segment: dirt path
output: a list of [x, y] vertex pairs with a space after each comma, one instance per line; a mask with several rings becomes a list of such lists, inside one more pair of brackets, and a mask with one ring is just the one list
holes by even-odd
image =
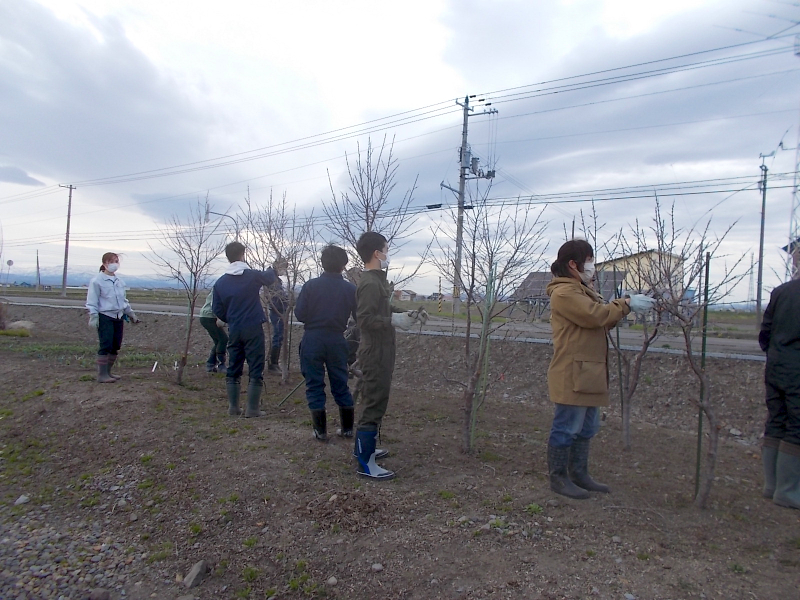
[[[309, 417], [300, 392], [280, 409], [275, 406], [288, 390], [268, 379], [263, 400], [268, 416], [259, 420], [231, 419], [225, 414], [224, 379], [193, 367], [183, 388], [173, 384], [172, 355], [181, 338], [184, 319], [164, 317], [127, 329], [118, 384], [98, 385], [93, 380], [94, 339], [79, 310], [14, 307], [11, 316], [36, 321], [35, 335], [27, 339], [0, 338], [0, 598], [86, 598], [91, 589], [104, 588], [112, 598], [271, 598], [689, 598], [795, 598], [800, 584], [800, 512], [777, 507], [760, 497], [761, 475], [757, 441], [763, 418], [761, 364], [712, 360], [709, 367], [725, 425], [711, 509], [701, 513], [692, 508], [696, 412], [690, 400], [697, 391], [677, 357], [648, 357], [635, 415], [634, 450], [622, 452], [617, 407], [611, 406], [592, 455], [594, 476], [612, 486], [613, 494], [579, 502], [553, 495], [546, 483], [546, 439], [551, 413], [544, 385], [549, 348], [504, 343], [493, 346], [495, 384], [480, 419], [477, 455], [460, 453], [461, 416], [457, 385], [459, 348], [457, 340], [400, 336], [395, 383], [381, 443], [393, 453], [385, 464], [399, 473], [397, 480], [378, 484], [355, 477], [350, 444], [336, 438], [324, 445], [311, 439]], [[190, 591], [177, 582], [199, 560], [207, 560], [211, 569], [204, 581]], [[196, 332], [194, 363], [205, 359], [206, 333]]]

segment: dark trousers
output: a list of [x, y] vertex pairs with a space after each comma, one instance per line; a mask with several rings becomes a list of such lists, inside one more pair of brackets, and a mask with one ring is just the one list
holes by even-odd
[[353, 399], [348, 386], [348, 347], [342, 333], [317, 330], [305, 331], [300, 346], [300, 361], [301, 371], [306, 381], [306, 397], [310, 410], [324, 410], [326, 401], [325, 386], [325, 371], [327, 370], [332, 395], [337, 405], [341, 407], [353, 407]]
[[271, 342], [271, 348], [280, 348], [283, 342], [284, 334], [284, 322], [282, 316], [274, 310], [269, 310], [269, 318], [272, 328], [273, 334]]
[[214, 344], [212, 347], [207, 364], [213, 367], [217, 364], [217, 360], [221, 355], [225, 355], [226, 349], [228, 342], [228, 336], [223, 328], [217, 326], [216, 318], [212, 317], [200, 317], [199, 320], [201, 325], [209, 334]]
[[112, 318], [100, 313], [98, 326], [99, 346], [98, 355], [117, 355], [121, 347], [123, 336], [123, 320]]
[[765, 436], [782, 440], [790, 444], [800, 445], [800, 382], [790, 385], [775, 385], [765, 380], [766, 394], [766, 403], [768, 414], [765, 426]]
[[395, 347], [393, 335], [377, 336], [368, 338], [362, 333], [362, 340], [358, 355], [359, 365], [363, 374], [361, 379], [362, 411], [357, 426], [359, 430], [368, 431], [378, 431], [388, 405], [395, 358]]
[[229, 361], [226, 376], [230, 378], [238, 379], [242, 376], [245, 359], [247, 361], [250, 382], [262, 382], [265, 359], [265, 339], [262, 324], [235, 330], [231, 329], [227, 348]]

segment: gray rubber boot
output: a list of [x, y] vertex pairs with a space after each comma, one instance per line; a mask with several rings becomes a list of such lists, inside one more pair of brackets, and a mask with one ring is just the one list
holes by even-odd
[[570, 451], [569, 447], [560, 448], [548, 445], [548, 463], [550, 483], [551, 490], [561, 495], [575, 499], [589, 499], [589, 492], [575, 485], [570, 479], [568, 473], [568, 464]]
[[100, 383], [114, 383], [118, 381], [109, 374], [108, 355], [97, 355], [97, 364], [98, 372], [97, 381]]
[[226, 378], [226, 386], [229, 403], [229, 416], [239, 416], [243, 413], [240, 407], [239, 409], [240, 385], [240, 379], [236, 378]]
[[315, 439], [322, 442], [328, 442], [326, 412], [323, 408], [322, 410], [311, 410], [313, 433]]
[[772, 502], [778, 505], [791, 508], [800, 509], [800, 445], [792, 444], [781, 441], [778, 451], [776, 463], [776, 484]]
[[762, 448], [761, 453], [763, 465], [765, 482], [762, 494], [766, 498], [772, 499], [775, 491], [776, 481], [776, 464], [780, 439], [769, 437], [764, 437], [762, 441]]
[[568, 471], [571, 481], [581, 488], [590, 491], [605, 493], [610, 493], [610, 489], [607, 485], [596, 482], [592, 479], [588, 472], [588, 461], [590, 445], [590, 439], [578, 436], [574, 440], [569, 453], [569, 458]]
[[107, 355], [108, 359], [108, 372], [109, 376], [116, 380], [122, 379], [120, 375], [115, 375], [111, 372], [115, 363], [117, 359], [117, 355]]
[[254, 418], [266, 416], [266, 413], [260, 410], [260, 400], [263, 382], [259, 381], [250, 380], [247, 389], [247, 408], [245, 414], [245, 418]]

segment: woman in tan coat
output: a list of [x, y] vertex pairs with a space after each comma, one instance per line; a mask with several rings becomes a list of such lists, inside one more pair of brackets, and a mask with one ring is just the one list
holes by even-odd
[[599, 429], [599, 407], [608, 405], [608, 344], [606, 332], [630, 312], [632, 302], [635, 310], [643, 312], [652, 308], [654, 301], [643, 294], [606, 303], [590, 286], [594, 273], [594, 254], [591, 246], [586, 240], [570, 240], [560, 247], [556, 261], [550, 266], [554, 277], [546, 288], [550, 299], [552, 334], [554, 353], [548, 372], [548, 383], [550, 398], [555, 404], [555, 412], [548, 444], [548, 463], [551, 489], [557, 493], [576, 499], [587, 499], [590, 491], [609, 493], [608, 486], [595, 482], [588, 473], [589, 442]]

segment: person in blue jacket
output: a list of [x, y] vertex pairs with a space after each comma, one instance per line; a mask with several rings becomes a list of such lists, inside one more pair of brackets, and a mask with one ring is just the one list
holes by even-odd
[[[279, 365], [280, 355], [284, 337], [284, 322], [289, 303], [289, 298], [286, 290], [281, 288], [274, 290], [270, 290], [269, 299], [269, 318], [273, 332], [268, 367], [268, 371], [273, 372], [280, 373], [281, 369]], [[272, 267], [278, 276], [287, 275], [288, 262], [279, 256], [273, 263]]]
[[260, 398], [263, 385], [263, 375], [265, 359], [265, 338], [262, 326], [266, 319], [259, 292], [263, 286], [277, 287], [282, 284], [272, 268], [262, 271], [250, 269], [244, 260], [245, 246], [239, 242], [232, 242], [226, 246], [225, 253], [230, 263], [224, 274], [217, 280], [213, 287], [212, 309], [215, 316], [227, 324], [229, 329], [228, 354], [228, 366], [226, 374], [226, 385], [229, 404], [229, 415], [238, 416], [243, 412], [239, 407], [240, 382], [245, 360], [248, 364], [249, 376], [245, 417], [259, 417], [265, 414], [260, 409]]
[[300, 367], [306, 382], [306, 396], [312, 418], [313, 435], [318, 441], [327, 442], [325, 374], [327, 370], [332, 395], [339, 408], [341, 428], [338, 435], [345, 437], [353, 437], [354, 403], [348, 384], [348, 363], [349, 347], [344, 335], [349, 318], [356, 316], [356, 287], [341, 275], [349, 259], [344, 249], [330, 244], [321, 251], [322, 274], [304, 284], [298, 297], [294, 312], [297, 319], [304, 324], [304, 333], [300, 346]]

